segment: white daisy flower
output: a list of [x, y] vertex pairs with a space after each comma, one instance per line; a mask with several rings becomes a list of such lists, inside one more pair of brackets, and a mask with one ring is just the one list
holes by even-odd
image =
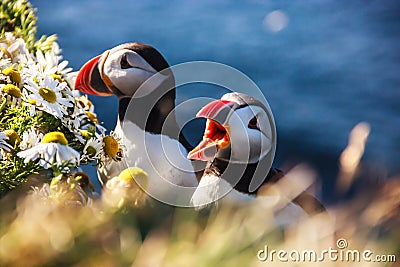
[[40, 77], [43, 78], [43, 76], [42, 74], [38, 72], [37, 62], [34, 57], [30, 54], [29, 54], [25, 56], [25, 58], [21, 61], [19, 62], [20, 70], [22, 79], [25, 81], [27, 79], [34, 79], [34, 77], [38, 77], [38, 73]]
[[[56, 74], [66, 76], [73, 70], [69, 67], [67, 68], [69, 62], [66, 60], [59, 62], [62, 58], [62, 56], [59, 56], [54, 50], [46, 52], [43, 56], [43, 54], [39, 49], [36, 55], [36, 56], [38, 64], [39, 70], [45, 74]], [[55, 44], [58, 46], [56, 43], [52, 43]]]
[[[100, 133], [104, 135], [106, 131], [106, 129], [100, 124], [96, 114], [94, 113], [94, 109], [92, 105], [90, 101], [87, 101], [91, 104], [84, 106], [80, 101], [75, 99], [75, 105], [73, 113], [70, 115], [70, 119], [66, 122], [76, 129], [81, 130], [87, 130], [95, 132], [97, 128]], [[70, 131], [77, 132], [73, 130], [72, 130]]]
[[65, 115], [67, 115], [67, 107], [73, 107], [72, 101], [74, 100], [70, 96], [63, 94], [63, 90], [68, 86], [65, 82], [60, 83], [49, 76], [45, 76], [44, 79], [38, 80], [39, 84], [35, 83], [32, 79], [27, 79], [25, 87], [28, 91], [33, 92], [27, 97], [29, 98], [25, 101], [35, 105], [39, 109], [51, 114], [56, 117], [61, 118]]
[[41, 141], [43, 137], [43, 134], [36, 131], [33, 127], [23, 133], [22, 138], [20, 145], [21, 150], [25, 150], [29, 148], [31, 148], [39, 144]]
[[103, 146], [103, 152], [101, 156], [101, 161], [107, 164], [111, 163], [113, 161], [111, 160], [117, 161], [121, 161], [123, 157], [125, 147], [122, 143], [122, 138], [119, 137], [116, 132], [111, 131], [109, 135], [105, 136], [102, 138]]
[[76, 138], [83, 144], [85, 144], [87, 139], [91, 137], [93, 137], [93, 133], [96, 129], [96, 125], [92, 123], [86, 115], [86, 112], [82, 109], [77, 107], [77, 103], [74, 106], [74, 110], [71, 115], [70, 113], [68, 119], [63, 120], [63, 124], [70, 132], [74, 133]]
[[[4, 151], [9, 152], [12, 150], [12, 146], [11, 145], [7, 143], [8, 137], [5, 132], [0, 132], [0, 149]], [[0, 161], [2, 158], [2, 153], [0, 153]]]
[[39, 159], [39, 165], [46, 169], [50, 168], [56, 161], [58, 168], [67, 162], [74, 165], [79, 165], [80, 157], [80, 153], [68, 146], [68, 142], [63, 133], [59, 132], [50, 132], [45, 135], [40, 143], [33, 147], [29, 149], [19, 152], [17, 156], [25, 159], [24, 162], [25, 163]]
[[102, 140], [100, 140], [96, 138], [90, 138], [87, 142], [83, 150], [84, 156], [86, 158], [91, 161], [92, 160], [99, 159], [101, 152], [102, 154], [102, 149], [103, 145]]
[[1, 58], [8, 58], [14, 63], [20, 62], [25, 60], [24, 59], [29, 53], [26, 44], [24, 40], [20, 38], [16, 39], [12, 33], [8, 32], [4, 33], [4, 38], [0, 40], [0, 44]]

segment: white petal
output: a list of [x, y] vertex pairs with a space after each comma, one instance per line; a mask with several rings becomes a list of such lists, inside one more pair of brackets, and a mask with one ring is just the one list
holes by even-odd
[[50, 143], [48, 144], [43, 144], [46, 145], [46, 153], [44, 153], [44, 157], [46, 161], [48, 161], [52, 163], [54, 162], [54, 157], [57, 151], [57, 144]]
[[58, 100], [59, 103], [64, 105], [68, 107], [73, 107], [73, 104], [70, 102], [66, 100], [61, 98], [61, 99]]
[[51, 166], [51, 164], [50, 164], [44, 160], [42, 158], [39, 162], [39, 165], [45, 168], [45, 169], [49, 169]]
[[12, 53], [18, 49], [20, 45], [20, 44], [19, 42], [15, 42], [9, 46], [7, 50], [11, 53]]
[[[62, 61], [58, 66], [58, 70], [64, 70], [64, 69], [68, 64], [69, 62], [66, 60]], [[72, 68], [71, 69], [72, 71]]]
[[38, 50], [36, 54], [37, 60], [38, 62], [42, 64], [45, 63], [45, 59], [43, 54], [41, 50]]
[[70, 67], [69, 67], [67, 68], [66, 68], [60, 71], [61, 73], [65, 75], [69, 73], [74, 69]]

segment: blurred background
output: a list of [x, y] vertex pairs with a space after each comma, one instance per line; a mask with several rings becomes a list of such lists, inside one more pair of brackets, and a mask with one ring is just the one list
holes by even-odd
[[[111, 47], [130, 41], [137, 41], [150, 44], [158, 49], [171, 65], [190, 61], [203, 60], [220, 62], [238, 69], [247, 75], [262, 89], [274, 113], [278, 134], [278, 142], [275, 166], [285, 169], [299, 162], [306, 162], [316, 169], [322, 182], [323, 202], [337, 202], [340, 198], [332, 189], [338, 173], [338, 161], [341, 153], [347, 144], [350, 131], [358, 122], [365, 121], [370, 125], [371, 130], [362, 162], [364, 175], [373, 179], [382, 179], [400, 171], [400, 89], [400, 53], [398, 53], [400, 41], [400, 3], [396, 1], [358, 1], [309, 0], [272, 1], [252, 0], [239, 2], [206, 0], [202, 1], [115, 1], [97, 0], [45, 1], [31, 0], [32, 4], [38, 8], [38, 36], [56, 34], [64, 57], [76, 71], [88, 60]], [[108, 129], [114, 129], [117, 113], [117, 101], [115, 97], [102, 98], [90, 97], [97, 107], [96, 112]], [[177, 89], [177, 103], [198, 96], [220, 97], [225, 91], [221, 88], [207, 89], [207, 84]], [[202, 132], [186, 127], [185, 131], [193, 143], [201, 137]]]

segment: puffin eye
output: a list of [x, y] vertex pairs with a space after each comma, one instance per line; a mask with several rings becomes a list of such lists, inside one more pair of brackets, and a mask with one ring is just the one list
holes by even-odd
[[120, 65], [122, 69], [132, 68], [130, 67], [132, 67], [129, 63], [127, 59], [127, 55], [125, 53], [121, 58]]
[[255, 116], [249, 121], [248, 126], [248, 128], [253, 129], [259, 129], [258, 126], [258, 121], [256, 116]]

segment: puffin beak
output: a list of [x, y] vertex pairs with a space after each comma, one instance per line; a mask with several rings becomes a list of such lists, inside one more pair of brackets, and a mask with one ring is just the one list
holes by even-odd
[[233, 102], [229, 101], [221, 100], [217, 100], [208, 104], [199, 111], [196, 117], [202, 117], [207, 118], [206, 128], [203, 137], [203, 139], [198, 146], [188, 153], [188, 159], [194, 160], [209, 161], [214, 159], [219, 150], [226, 148], [230, 145], [229, 126], [226, 124], [234, 108], [237, 104]]
[[99, 69], [101, 68], [104, 62], [108, 55], [109, 51], [107, 51], [101, 55], [95, 57], [90, 60], [86, 63], [84, 65], [79, 72], [75, 84], [75, 89], [87, 94], [91, 94], [99, 96], [109, 96], [113, 94], [107, 85], [103, 78], [103, 76]]

